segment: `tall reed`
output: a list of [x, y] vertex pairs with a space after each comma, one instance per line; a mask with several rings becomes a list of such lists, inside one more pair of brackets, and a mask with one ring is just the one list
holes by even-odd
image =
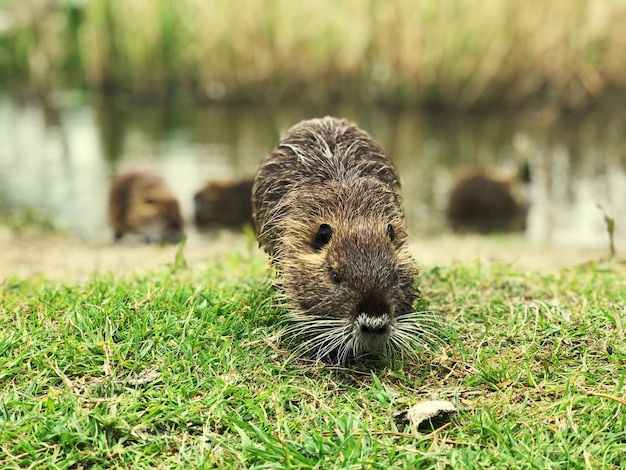
[[247, 0], [238, 3], [225, 0], [57, 0], [52, 8], [49, 0], [22, 0], [13, 2], [14, 26], [0, 34], [0, 67], [28, 74], [33, 81], [60, 84], [70, 81], [92, 87], [122, 89], [139, 96], [161, 98], [177, 90], [189, 90], [198, 98], [237, 100], [274, 101], [297, 98], [319, 101], [350, 99], [401, 104], [436, 104], [465, 108], [489, 105], [516, 106], [537, 98], [566, 107], [585, 106], [610, 89], [623, 89], [626, 83], [626, 0], [366, 0]]

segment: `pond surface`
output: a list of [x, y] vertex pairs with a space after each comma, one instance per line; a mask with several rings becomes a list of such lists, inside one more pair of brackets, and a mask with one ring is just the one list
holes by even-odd
[[194, 232], [192, 221], [193, 194], [209, 180], [251, 178], [262, 158], [275, 146], [281, 132], [302, 119], [329, 114], [348, 117], [370, 133], [392, 157], [400, 174], [409, 229], [412, 238], [435, 237], [449, 231], [443, 213], [447, 193], [456, 172], [478, 166], [513, 174], [521, 161], [529, 162], [532, 178], [528, 191], [531, 204], [524, 236], [540, 245], [603, 248], [608, 246], [604, 215], [598, 204], [616, 221], [616, 241], [618, 249], [626, 244], [626, 114], [609, 110], [598, 111], [582, 117], [558, 117], [549, 110], [521, 115], [439, 115], [346, 106], [321, 109], [305, 109], [301, 107], [237, 107], [178, 105], [160, 107], [132, 105], [121, 99], [82, 96], [69, 93], [56, 93], [45, 107], [40, 101], [22, 101], [0, 96], [0, 213], [33, 208], [50, 215], [56, 227], [86, 241], [107, 242], [113, 237], [106, 223], [107, 192], [113, 174], [129, 168], [150, 168], [163, 176], [179, 197], [189, 231]]

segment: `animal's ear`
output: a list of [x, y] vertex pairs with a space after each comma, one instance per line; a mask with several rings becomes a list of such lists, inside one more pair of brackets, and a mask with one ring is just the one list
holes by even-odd
[[315, 250], [318, 251], [328, 244], [331, 238], [333, 232], [331, 226], [323, 222], [319, 227], [312, 245]]

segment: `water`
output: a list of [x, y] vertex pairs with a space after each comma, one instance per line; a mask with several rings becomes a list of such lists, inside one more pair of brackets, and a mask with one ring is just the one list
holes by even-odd
[[329, 109], [304, 109], [300, 107], [234, 107], [178, 105], [169, 107], [137, 106], [118, 100], [57, 93], [46, 107], [39, 101], [20, 102], [5, 96], [0, 101], [0, 212], [34, 208], [51, 215], [55, 226], [80, 239], [96, 242], [111, 241], [111, 233], [106, 224], [106, 200], [110, 180], [115, 173], [130, 168], [149, 168], [162, 175], [178, 195], [190, 233], [194, 231], [191, 221], [193, 194], [209, 180], [252, 177], [260, 161], [273, 148], [281, 132], [301, 119], [328, 114], [341, 115], [357, 122], [380, 142], [394, 161], [400, 174], [410, 234], [414, 237], [436, 237], [448, 230], [443, 213], [446, 195], [454, 174], [465, 168], [479, 166], [512, 173], [520, 161], [529, 160], [533, 179], [529, 191], [531, 204], [525, 236], [541, 245], [604, 249], [608, 244], [604, 216], [597, 203], [615, 220], [617, 245], [626, 240], [626, 116], [618, 111], [603, 110], [580, 118], [557, 118], [550, 110], [522, 115], [500, 115], [474, 116], [427, 115], [411, 111], [395, 112], [346, 106]]

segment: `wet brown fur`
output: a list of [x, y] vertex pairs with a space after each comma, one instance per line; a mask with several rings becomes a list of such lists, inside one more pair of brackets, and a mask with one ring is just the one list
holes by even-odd
[[[395, 329], [401, 329], [405, 316], [413, 312], [418, 293], [414, 282], [419, 268], [408, 251], [406, 227], [399, 194], [400, 184], [392, 163], [378, 144], [366, 133], [347, 121], [328, 117], [300, 122], [285, 133], [278, 145], [262, 163], [256, 176], [253, 189], [253, 218], [259, 244], [268, 254], [276, 267], [279, 285], [295, 319], [301, 323], [302, 330], [322, 329], [333, 321], [341, 328], [353, 331], [364, 311], [372, 318], [389, 314], [391, 335], [363, 335], [357, 332], [337, 340], [335, 345], [320, 344], [325, 353], [340, 361], [350, 356], [382, 349], [391, 352], [394, 346], [388, 344]], [[321, 247], [315, 244], [324, 223], [333, 228], [330, 240]]]
[[152, 173], [144, 171], [130, 171], [117, 176], [112, 183], [109, 195], [108, 215], [109, 223], [113, 230], [115, 239], [119, 241], [125, 234], [136, 234], [142, 236], [145, 242], [167, 242], [176, 243], [182, 240], [183, 232], [183, 222], [178, 201], [175, 195], [165, 183], [162, 178]]
[[252, 222], [252, 214], [251, 199], [253, 179], [238, 181], [214, 181], [208, 183], [194, 195], [194, 218], [197, 226], [203, 228], [215, 226], [234, 227], [239, 227]]
[[449, 193], [446, 209], [446, 215], [451, 226], [455, 231], [487, 233], [499, 231], [507, 232], [514, 231], [524, 231], [526, 224], [527, 202], [519, 193], [520, 182], [515, 179], [491, 175], [477, 170], [464, 173], [457, 179]]

